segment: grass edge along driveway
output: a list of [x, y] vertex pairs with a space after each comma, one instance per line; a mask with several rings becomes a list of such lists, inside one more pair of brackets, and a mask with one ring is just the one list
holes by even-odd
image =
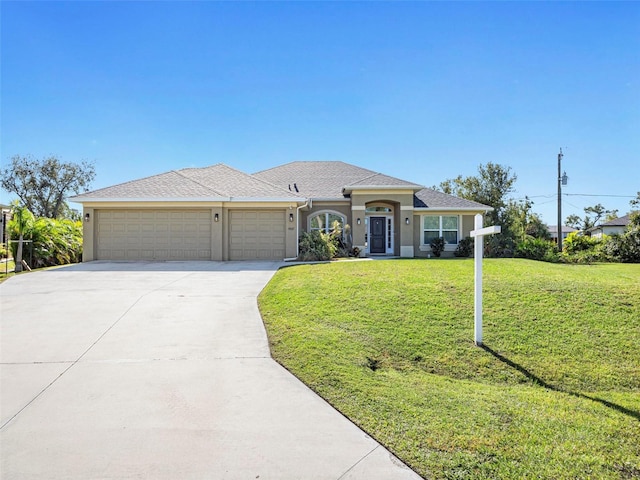
[[611, 264], [586, 266], [560, 265], [514, 259], [486, 259], [484, 269], [484, 349], [473, 345], [473, 260], [446, 260], [395, 260], [368, 262], [335, 262], [327, 264], [296, 266], [280, 270], [259, 296], [259, 305], [267, 330], [273, 357], [334, 406], [426, 478], [640, 478], [640, 265]]

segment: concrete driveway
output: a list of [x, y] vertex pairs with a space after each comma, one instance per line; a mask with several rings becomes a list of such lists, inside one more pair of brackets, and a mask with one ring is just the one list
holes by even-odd
[[1, 318], [0, 385], [0, 479], [121, 479], [126, 478], [181, 479], [418, 479], [417, 475], [271, 359], [265, 331], [257, 309], [256, 297], [275, 272], [279, 264], [235, 262], [91, 263], [16, 276], [0, 285]]

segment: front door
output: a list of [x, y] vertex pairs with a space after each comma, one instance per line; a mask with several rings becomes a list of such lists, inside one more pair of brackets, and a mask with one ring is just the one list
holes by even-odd
[[370, 254], [382, 254], [386, 253], [386, 217], [370, 217], [369, 221], [370, 225]]

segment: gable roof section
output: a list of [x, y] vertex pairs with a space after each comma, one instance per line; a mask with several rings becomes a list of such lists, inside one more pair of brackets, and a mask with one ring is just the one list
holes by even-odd
[[466, 210], [489, 211], [493, 210], [493, 208], [480, 203], [464, 199], [447, 194], [428, 188], [424, 188], [414, 194], [414, 208], [427, 209], [451, 209]]
[[343, 199], [345, 187], [392, 187], [423, 188], [412, 183], [339, 161], [296, 161], [253, 174], [254, 177], [259, 178], [286, 189], [290, 189], [296, 194], [296, 187], [299, 193], [308, 198], [321, 199]]
[[191, 168], [178, 171], [178, 173], [196, 182], [223, 193], [226, 196], [233, 198], [299, 198], [294, 193], [276, 186], [266, 181], [247, 174], [223, 164], [218, 164], [209, 167], [201, 168]]
[[290, 192], [285, 190], [220, 163], [212, 166], [201, 168], [189, 168], [165, 173], [104, 188], [74, 196], [71, 200], [82, 203], [88, 201], [132, 201], [139, 200], [143, 201], [156, 200], [210, 200], [229, 201], [235, 198], [254, 199], [289, 199], [293, 200], [299, 197]]
[[630, 215], [624, 215], [626, 216], [619, 217], [606, 222], [599, 225], [595, 228], [608, 227], [620, 226], [624, 227], [628, 226], [630, 221]]

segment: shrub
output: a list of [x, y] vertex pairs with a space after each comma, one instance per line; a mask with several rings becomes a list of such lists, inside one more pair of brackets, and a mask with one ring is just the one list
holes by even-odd
[[551, 262], [558, 261], [557, 248], [553, 242], [538, 238], [527, 238], [516, 246], [514, 256], [520, 258], [525, 258], [534, 260]]
[[[29, 224], [24, 232], [24, 238], [33, 241], [30, 245], [32, 262], [31, 268], [37, 268], [81, 262], [82, 252], [82, 225], [80, 221], [49, 219], [51, 218], [39, 218]], [[17, 240], [19, 236], [16, 223], [9, 223], [11, 240]], [[12, 253], [16, 256], [18, 244], [16, 242], [11, 244]]]
[[484, 256], [496, 258], [506, 258], [513, 257], [516, 245], [514, 240], [510, 235], [504, 234], [492, 235], [484, 239]]
[[640, 263], [640, 229], [634, 229], [622, 235], [614, 235], [607, 240], [604, 246], [604, 252], [614, 260], [626, 263]]
[[311, 232], [304, 232], [300, 238], [299, 245], [300, 253], [298, 259], [302, 261], [324, 261], [332, 259], [336, 254], [337, 248], [330, 235], [319, 231], [313, 231]]
[[582, 251], [590, 250], [595, 248], [601, 241], [597, 238], [584, 235], [579, 232], [571, 232], [563, 242], [563, 251], [568, 254], [573, 254]]
[[430, 245], [432, 252], [432, 254], [436, 257], [440, 257], [442, 252], [444, 251], [445, 243], [445, 241], [443, 237], [439, 237], [431, 241]]
[[563, 250], [561, 260], [570, 263], [590, 264], [588, 263], [609, 261], [610, 259], [604, 247], [609, 237], [605, 236], [602, 239], [583, 235], [579, 232], [573, 232], [568, 235], [563, 244]]
[[474, 245], [474, 241], [472, 237], [467, 237], [460, 240], [454, 254], [457, 257], [469, 257], [473, 252]]

